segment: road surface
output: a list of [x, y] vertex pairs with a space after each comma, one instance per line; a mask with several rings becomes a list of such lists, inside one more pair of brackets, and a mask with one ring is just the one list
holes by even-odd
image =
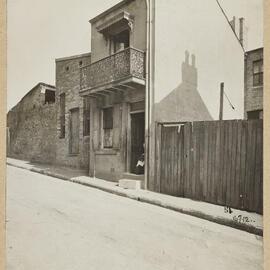
[[263, 269], [262, 238], [248, 233], [155, 206], [139, 202], [91, 188], [13, 167], [7, 167], [7, 270], [87, 270], [123, 270], [161, 269], [192, 270], [205, 269], [212, 270]]

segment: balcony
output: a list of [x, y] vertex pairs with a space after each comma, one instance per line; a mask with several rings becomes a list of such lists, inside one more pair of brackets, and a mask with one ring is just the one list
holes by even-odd
[[127, 48], [125, 49], [82, 68], [81, 67], [81, 72], [80, 91], [81, 95], [85, 95], [102, 93], [111, 92], [119, 90], [124, 90], [128, 88], [134, 88], [138, 85], [145, 85], [145, 53], [137, 49], [131, 48]]

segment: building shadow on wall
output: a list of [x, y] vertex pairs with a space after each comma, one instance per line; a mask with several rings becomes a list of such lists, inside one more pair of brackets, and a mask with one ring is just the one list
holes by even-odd
[[160, 122], [169, 122], [190, 121], [194, 121], [213, 120], [203, 100], [198, 91], [198, 72], [196, 66], [196, 61], [194, 53], [191, 56], [191, 64], [190, 61], [189, 52], [185, 50], [185, 60], [182, 64], [182, 82], [158, 103], [155, 104], [155, 108], [156, 120]]

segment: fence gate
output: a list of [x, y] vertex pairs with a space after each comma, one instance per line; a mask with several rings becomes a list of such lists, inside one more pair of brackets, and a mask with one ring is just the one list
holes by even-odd
[[263, 199], [263, 162], [262, 158], [263, 150], [263, 124], [262, 120], [226, 120], [224, 121], [205, 121], [188, 123], [171, 126], [160, 123], [157, 125], [156, 150], [156, 158], [157, 162], [156, 171], [156, 178], [157, 178], [155, 190], [170, 195], [184, 197], [237, 208], [262, 213]]

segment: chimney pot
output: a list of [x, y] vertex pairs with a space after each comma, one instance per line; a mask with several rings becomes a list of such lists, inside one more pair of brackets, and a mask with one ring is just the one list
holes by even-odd
[[185, 54], [185, 63], [189, 64], [189, 53], [186, 49]]
[[196, 59], [194, 54], [192, 54], [192, 67], [195, 67]]
[[244, 39], [243, 34], [244, 36], [243, 30], [244, 32], [244, 18], [242, 17], [240, 18], [239, 19], [239, 39], [242, 46], [244, 46]]

